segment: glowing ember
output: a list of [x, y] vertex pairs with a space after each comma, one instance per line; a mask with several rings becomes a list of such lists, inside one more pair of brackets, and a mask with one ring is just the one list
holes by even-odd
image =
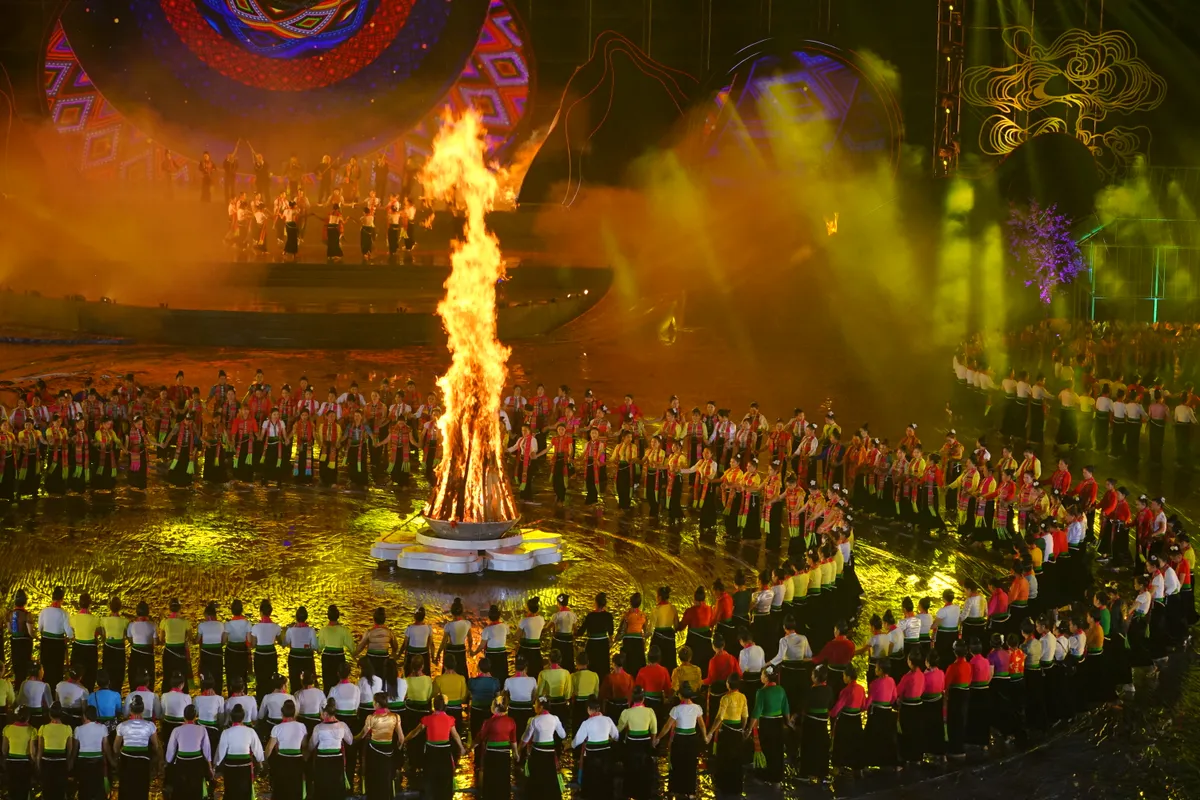
[[485, 132], [477, 112], [469, 111], [456, 121], [447, 114], [433, 144], [433, 152], [420, 177], [428, 197], [450, 197], [466, 211], [463, 240], [451, 243], [451, 273], [444, 286], [448, 292], [437, 308], [446, 328], [452, 363], [447, 373], [437, 380], [445, 403], [438, 425], [442, 436], [444, 456], [436, 471], [436, 485], [424, 513], [429, 518], [465, 523], [488, 523], [517, 519], [514, 496], [503, 463], [504, 445], [499, 418], [502, 390], [507, 374], [506, 363], [511, 351], [497, 340], [496, 283], [505, 274], [498, 239], [485, 228], [485, 214], [492, 209], [498, 190], [498, 179], [485, 165]]

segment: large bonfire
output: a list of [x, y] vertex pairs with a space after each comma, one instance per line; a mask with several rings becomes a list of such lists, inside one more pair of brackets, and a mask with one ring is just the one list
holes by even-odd
[[433, 153], [420, 177], [427, 197], [455, 197], [467, 212], [462, 241], [451, 242], [451, 273], [445, 284], [446, 295], [437, 308], [447, 333], [452, 365], [438, 381], [445, 407], [438, 423], [445, 453], [436, 471], [436, 484], [424, 512], [428, 518], [465, 523], [493, 523], [518, 518], [513, 492], [503, 465], [505, 442], [498, 417], [510, 350], [497, 340], [496, 285], [505, 273], [498, 240], [486, 227], [485, 216], [492, 208], [498, 192], [498, 179], [485, 164], [485, 132], [478, 113], [469, 110], [456, 120], [447, 115], [433, 143]]

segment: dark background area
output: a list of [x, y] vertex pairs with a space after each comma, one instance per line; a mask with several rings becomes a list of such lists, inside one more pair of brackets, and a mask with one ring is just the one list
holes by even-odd
[[[905, 141], [927, 153], [932, 148], [936, 58], [937, 0], [884, 3], [869, 0], [551, 0], [513, 0], [532, 38], [538, 77], [532, 105], [534, 125], [551, 120], [573, 70], [588, 59], [594, 40], [607, 29], [620, 33], [664, 65], [688, 72], [702, 82], [726, 73], [738, 49], [766, 37], [811, 38], [853, 50], [870, 50], [896, 67], [901, 78], [900, 99], [906, 127]], [[1200, 11], [1191, 0], [1072, 0], [1039, 4], [1024, 0], [963, 0], [967, 8], [968, 64], [1002, 57], [996, 34], [972, 29], [1002, 20], [1032, 20], [1047, 39], [1067, 27], [1126, 29], [1138, 44], [1140, 54], [1168, 83], [1167, 99], [1159, 109], [1130, 124], [1149, 124], [1154, 134], [1151, 158], [1158, 164], [1186, 164], [1193, 149], [1190, 127], [1197, 121], [1194, 75], [1200, 74]], [[66, 4], [61, 0], [7, 0], [5, 28], [0, 33], [0, 56], [18, 115], [27, 118], [45, 114], [41, 57], [50, 28]], [[964, 135], [964, 153], [976, 146], [970, 135]], [[969, 108], [964, 114], [964, 134], [971, 124]]]

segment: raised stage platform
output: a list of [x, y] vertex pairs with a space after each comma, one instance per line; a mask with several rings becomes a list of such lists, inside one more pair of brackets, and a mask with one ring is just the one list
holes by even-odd
[[[50, 331], [159, 344], [286, 348], [352, 348], [377, 349], [444, 342], [441, 320], [435, 313], [450, 268], [444, 265], [250, 264], [188, 268], [188, 276], [220, 273], [220, 292], [207, 294], [189, 288], [190, 280], [181, 280], [158, 306], [129, 305], [100, 298], [50, 297], [33, 292], [0, 291], [0, 319], [7, 325]], [[612, 271], [606, 268], [570, 267], [510, 261], [508, 279], [498, 288], [498, 333], [503, 340], [530, 338], [552, 331], [586, 312], [604, 296], [612, 283]], [[119, 264], [97, 268], [119, 269]]]

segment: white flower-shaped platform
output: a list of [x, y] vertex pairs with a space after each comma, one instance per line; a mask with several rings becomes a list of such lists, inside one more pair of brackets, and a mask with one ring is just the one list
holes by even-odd
[[562, 560], [561, 535], [535, 530], [522, 531], [498, 539], [474, 541], [437, 538], [429, 529], [418, 531], [400, 529], [379, 538], [371, 549], [371, 556], [381, 561], [393, 563], [402, 569], [449, 574], [474, 574], [489, 570], [499, 572], [523, 572], [532, 570], [539, 566], [558, 563]]

